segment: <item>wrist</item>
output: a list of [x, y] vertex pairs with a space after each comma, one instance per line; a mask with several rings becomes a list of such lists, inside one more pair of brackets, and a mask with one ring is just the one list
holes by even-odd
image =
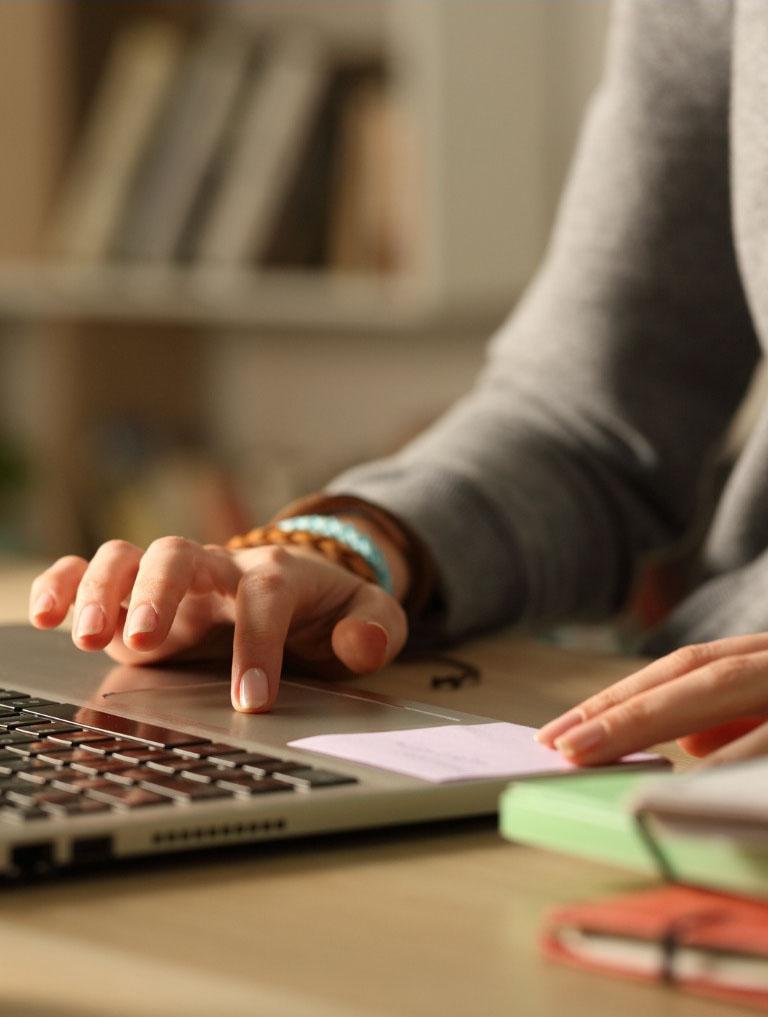
[[308, 513], [331, 514], [350, 522], [362, 530], [361, 521], [373, 529], [365, 530], [369, 537], [379, 544], [391, 570], [394, 593], [413, 623], [428, 607], [437, 587], [437, 571], [428, 547], [403, 519], [381, 506], [353, 495], [325, 493], [321, 491], [298, 499], [285, 507], [273, 517], [273, 522]]
[[411, 584], [410, 570], [408, 560], [388, 534], [372, 520], [366, 517], [355, 514], [341, 514], [338, 518], [343, 522], [348, 522], [371, 539], [381, 552], [386, 561], [392, 582], [392, 594], [402, 604], [406, 598]]

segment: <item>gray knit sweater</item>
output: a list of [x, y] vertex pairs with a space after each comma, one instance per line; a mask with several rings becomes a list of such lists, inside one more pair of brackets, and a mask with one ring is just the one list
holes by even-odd
[[[356, 494], [391, 510], [408, 522], [430, 547], [438, 568], [442, 593], [441, 632], [449, 638], [503, 623], [538, 623], [609, 616], [624, 603], [640, 561], [651, 551], [671, 545], [690, 527], [697, 511], [704, 472], [743, 394], [768, 338], [768, 0], [621, 0], [616, 4], [604, 79], [590, 107], [547, 257], [528, 294], [490, 344], [487, 363], [473, 390], [429, 430], [393, 458], [358, 467], [336, 479], [330, 490]], [[767, 406], [720, 495], [705, 543], [699, 582], [655, 640], [655, 649], [768, 627], [768, 416]]]

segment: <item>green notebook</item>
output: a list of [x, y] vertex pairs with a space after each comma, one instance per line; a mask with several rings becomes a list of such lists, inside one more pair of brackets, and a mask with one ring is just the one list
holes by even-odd
[[502, 794], [500, 801], [500, 831], [509, 840], [622, 866], [641, 872], [663, 875], [665, 866], [676, 881], [738, 893], [768, 896], [768, 830], [764, 838], [739, 837], [732, 827], [705, 835], [670, 829], [651, 818], [646, 825], [652, 845], [627, 805], [640, 785], [676, 779], [673, 774], [649, 778], [647, 774], [627, 773], [607, 773], [546, 778], [512, 784]]

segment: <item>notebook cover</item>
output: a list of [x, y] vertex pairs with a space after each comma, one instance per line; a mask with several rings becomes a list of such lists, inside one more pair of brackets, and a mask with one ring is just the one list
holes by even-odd
[[[618, 974], [642, 981], [665, 981], [687, 991], [745, 1004], [768, 1010], [768, 991], [714, 983], [705, 977], [676, 977], [674, 966], [674, 949], [685, 948], [739, 957], [768, 957], [768, 903], [750, 901], [686, 887], [668, 885], [605, 900], [563, 907], [549, 916], [540, 941], [542, 950], [548, 958], [584, 969]], [[660, 962], [654, 974], [643, 974], [616, 960], [605, 962], [576, 955], [559, 939], [558, 934], [563, 928], [656, 943], [665, 948], [670, 959], [669, 967]]]

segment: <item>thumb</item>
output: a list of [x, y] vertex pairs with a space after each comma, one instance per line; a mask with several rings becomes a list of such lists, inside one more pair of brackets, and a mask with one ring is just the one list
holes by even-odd
[[374, 584], [363, 583], [350, 600], [346, 614], [334, 627], [331, 638], [332, 648], [337, 658], [351, 671], [359, 674], [373, 672], [391, 662], [400, 651], [406, 642], [408, 631], [406, 616], [400, 604], [391, 596]]

